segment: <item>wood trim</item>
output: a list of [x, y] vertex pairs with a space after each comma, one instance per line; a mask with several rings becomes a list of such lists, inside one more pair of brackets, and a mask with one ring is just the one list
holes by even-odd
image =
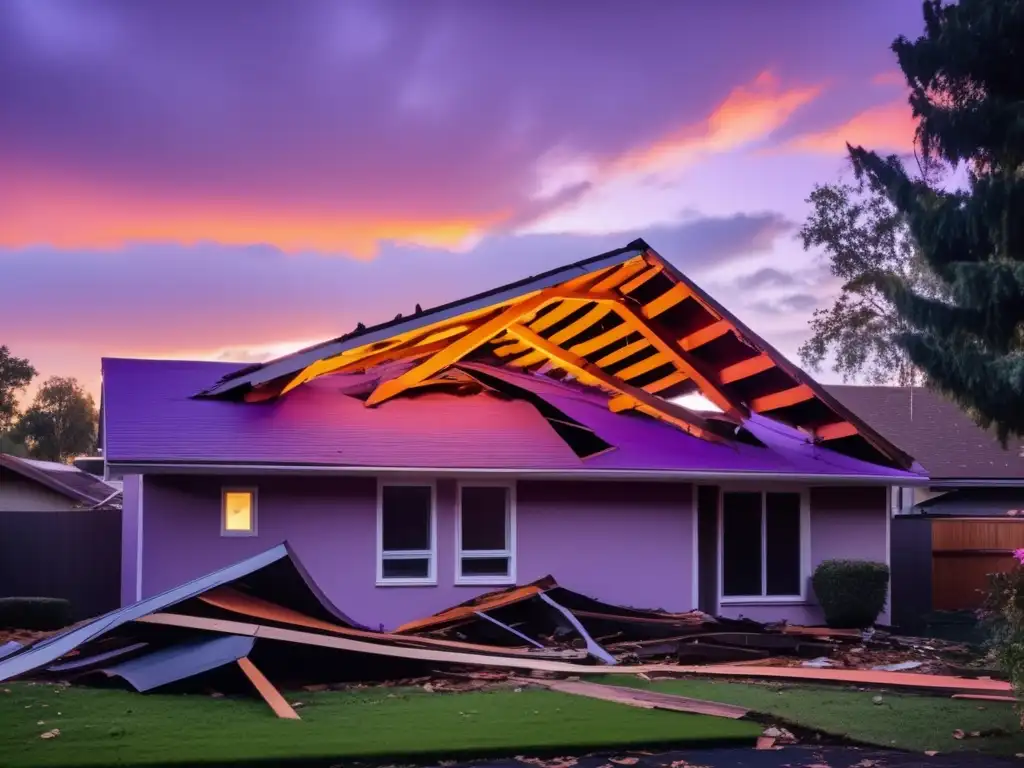
[[758, 413], [785, 408], [815, 398], [815, 393], [805, 383], [794, 387], [774, 393], [753, 399], [750, 404], [751, 409]]
[[721, 440], [709, 431], [703, 418], [687, 409], [656, 397], [641, 389], [628, 384], [586, 360], [558, 347], [521, 325], [511, 325], [508, 331], [545, 354], [557, 365], [568, 369], [581, 380], [589, 380], [631, 398], [639, 410], [681, 428], [694, 435], [712, 440]]

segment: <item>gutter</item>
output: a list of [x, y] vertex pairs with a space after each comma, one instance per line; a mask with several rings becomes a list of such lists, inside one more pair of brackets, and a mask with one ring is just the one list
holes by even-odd
[[744, 472], [683, 470], [531, 469], [424, 467], [379, 467], [324, 465], [303, 465], [165, 462], [126, 462], [108, 461], [110, 475], [219, 475], [230, 474], [264, 476], [297, 475], [377, 477], [381, 476], [424, 475], [443, 477], [509, 478], [543, 480], [588, 480], [679, 481], [683, 480], [801, 482], [818, 485], [929, 486], [931, 481], [925, 476], [911, 477], [887, 475], [779, 473], [775, 472]]
[[1024, 478], [988, 479], [982, 479], [974, 478], [970, 479], [936, 478], [927, 483], [928, 487], [943, 490], [953, 490], [965, 488], [1024, 488]]

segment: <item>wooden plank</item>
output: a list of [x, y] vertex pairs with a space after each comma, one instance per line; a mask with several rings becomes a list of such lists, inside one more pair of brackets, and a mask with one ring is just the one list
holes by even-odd
[[692, 295], [690, 290], [686, 286], [681, 283], [677, 283], [668, 290], [655, 299], [647, 303], [643, 308], [643, 315], [647, 318], [651, 320]]
[[259, 693], [279, 718], [285, 719], [300, 720], [299, 716], [279, 692], [262, 673], [246, 656], [237, 660], [238, 665]]
[[735, 719], [740, 719], [749, 714], [749, 710], [734, 705], [724, 704], [677, 695], [610, 685], [577, 681], [562, 681], [528, 678], [517, 681], [524, 685], [532, 684], [539, 685], [557, 692], [597, 699], [642, 708], [657, 709]]
[[719, 382], [724, 385], [752, 376], [775, 367], [774, 361], [766, 354], [762, 353], [756, 356], [726, 367], [721, 370], [718, 375]]
[[626, 345], [603, 356], [595, 361], [595, 365], [603, 368], [621, 361], [632, 355], [649, 347], [651, 343], [646, 339], [642, 339]]
[[647, 263], [642, 256], [637, 256], [623, 264], [615, 271], [594, 284], [590, 290], [598, 292], [605, 292], [614, 290], [631, 279], [635, 275], [643, 270], [647, 269]]
[[989, 695], [979, 694], [955, 694], [951, 696], [952, 699], [969, 700], [997, 702], [1017, 703], [1018, 699], [1014, 696]]
[[627, 336], [634, 331], [628, 324], [623, 323], [591, 339], [572, 346], [569, 351], [581, 357], [585, 356], [601, 349]]
[[508, 331], [542, 352], [558, 365], [571, 370], [573, 374], [582, 380], [586, 377], [597, 382], [610, 389], [633, 398], [637, 403], [637, 407], [696, 436], [711, 440], [721, 440], [718, 436], [707, 430], [703, 419], [687, 409], [660, 399], [611, 375], [586, 360], [556, 346], [523, 326], [511, 325]]
[[751, 409], [758, 413], [766, 412], [790, 406], [813, 399], [816, 394], [806, 385], [803, 384], [778, 392], [753, 399], [750, 404]]
[[733, 330], [731, 324], [724, 320], [719, 320], [700, 330], [690, 334], [679, 340], [679, 345], [685, 350], [689, 351], [695, 349], [728, 333]]
[[670, 360], [660, 353], [655, 353], [617, 372], [615, 375], [619, 378], [627, 381], [634, 378], [670, 363]]
[[653, 674], [766, 679], [787, 679], [915, 689], [1002, 694], [1010, 693], [1012, 689], [1009, 682], [934, 675], [863, 670], [815, 669], [785, 667], [703, 666], [662, 664], [629, 666], [600, 666], [518, 657], [496, 656], [404, 647], [390, 644], [368, 642], [328, 635], [269, 627], [248, 623], [173, 614], [157, 613], [136, 620], [143, 623], [199, 629], [371, 654], [380, 656], [489, 667], [534, 670], [578, 675]]
[[624, 294], [628, 294], [635, 290], [650, 280], [663, 272], [663, 267], [660, 265], [655, 265], [647, 269], [639, 275], [623, 285], [619, 290]]
[[[560, 345], [570, 340], [607, 316], [611, 311], [611, 307], [606, 304], [598, 304], [592, 308], [585, 314], [567, 326], [548, 337], [550, 342]], [[526, 367], [542, 361], [544, 356], [534, 351], [514, 360], [510, 364], [517, 367]], [[516, 346], [522, 351], [532, 349], [524, 343], [520, 343]], [[530, 330], [536, 330], [531, 323]]]

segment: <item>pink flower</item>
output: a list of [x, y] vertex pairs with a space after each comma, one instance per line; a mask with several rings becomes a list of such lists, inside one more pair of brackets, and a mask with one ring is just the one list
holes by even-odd
[[1024, 548], [1020, 548], [1013, 551], [1013, 557], [1020, 563], [1024, 566]]

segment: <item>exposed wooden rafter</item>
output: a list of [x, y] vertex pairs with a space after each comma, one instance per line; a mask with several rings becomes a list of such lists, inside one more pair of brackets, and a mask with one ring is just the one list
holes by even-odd
[[[523, 318], [531, 316], [548, 304], [555, 301], [594, 300], [588, 293], [583, 295], [557, 287], [538, 292], [528, 299], [518, 303], [479, 325], [471, 331], [448, 344], [412, 369], [395, 378], [379, 384], [366, 402], [367, 406], [377, 405], [399, 394], [408, 387], [434, 375], [492, 339], [496, 335], [506, 330], [509, 326]], [[599, 300], [604, 295], [598, 294]]]
[[750, 403], [751, 409], [758, 413], [762, 413], [787, 407], [813, 399], [815, 395], [811, 388], [804, 384], [798, 386], [753, 399]]
[[718, 377], [721, 384], [730, 384], [757, 374], [775, 367], [775, 362], [766, 353], [761, 353], [753, 357], [723, 368], [719, 373]]
[[814, 430], [814, 437], [821, 441], [826, 441], [839, 439], [853, 436], [858, 434], [857, 427], [849, 422], [844, 421], [829, 424], [819, 427]]
[[567, 369], [582, 382], [588, 381], [632, 399], [636, 409], [681, 428], [695, 436], [713, 440], [721, 440], [718, 436], [709, 431], [705, 419], [687, 409], [656, 397], [619, 379], [586, 360], [553, 344], [524, 326], [513, 324], [508, 329], [510, 333], [544, 354], [556, 365]]

